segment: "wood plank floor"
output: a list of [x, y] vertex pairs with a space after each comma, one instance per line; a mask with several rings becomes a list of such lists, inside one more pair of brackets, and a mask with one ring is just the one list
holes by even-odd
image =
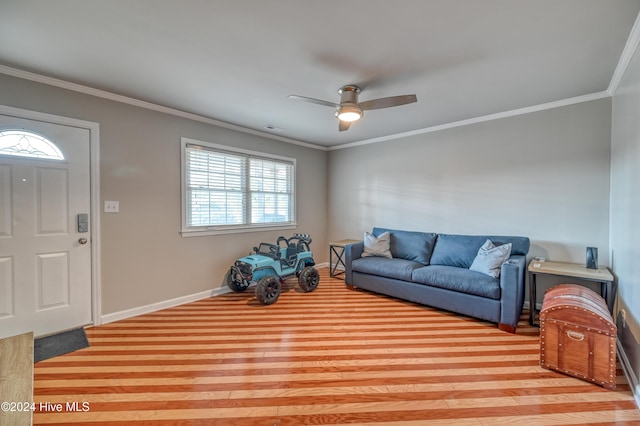
[[[524, 314], [516, 335], [499, 331], [496, 325], [366, 292], [346, 290], [343, 281], [329, 278], [327, 269], [321, 269], [321, 282], [315, 293], [299, 293], [295, 280], [289, 280], [277, 303], [268, 307], [257, 304], [251, 288], [247, 293], [232, 293], [121, 321], [86, 329], [92, 347], [35, 364], [35, 403], [34, 424], [122, 425], [337, 425], [344, 424], [379, 425], [471, 425], [640, 424], [640, 415], [620, 368], [616, 392], [540, 368], [539, 363], [539, 330], [528, 326]], [[61, 404], [61, 412], [53, 412], [55, 404]]]

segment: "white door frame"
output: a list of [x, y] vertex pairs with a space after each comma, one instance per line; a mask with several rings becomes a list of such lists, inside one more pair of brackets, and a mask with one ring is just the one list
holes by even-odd
[[100, 164], [99, 159], [100, 150], [99, 141], [99, 127], [98, 123], [38, 112], [8, 106], [0, 105], [0, 114], [24, 119], [28, 119], [75, 127], [88, 130], [90, 135], [90, 224], [92, 237], [91, 242], [91, 301], [92, 319], [93, 325], [101, 325], [101, 295], [100, 268], [101, 264], [100, 259], [100, 190], [99, 179], [100, 175], [99, 168]]

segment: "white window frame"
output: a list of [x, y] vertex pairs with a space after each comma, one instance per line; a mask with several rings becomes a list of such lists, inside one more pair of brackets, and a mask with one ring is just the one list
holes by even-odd
[[[296, 177], [296, 159], [255, 151], [247, 150], [229, 146], [182, 137], [181, 142], [181, 210], [182, 214], [181, 235], [184, 237], [238, 233], [290, 229], [294, 229], [297, 227], [296, 216], [296, 189], [295, 185]], [[199, 226], [188, 226], [188, 211], [187, 166], [187, 146], [198, 146], [204, 149], [216, 151], [248, 157], [267, 160], [273, 160], [292, 164], [291, 187], [291, 221], [280, 224], [269, 223], [265, 224], [259, 224], [246, 223], [235, 225]], [[250, 207], [249, 205], [247, 215], [251, 216]]]

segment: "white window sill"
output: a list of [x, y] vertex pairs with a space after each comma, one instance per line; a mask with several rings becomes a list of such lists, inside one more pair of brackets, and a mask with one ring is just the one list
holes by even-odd
[[276, 225], [270, 224], [262, 226], [262, 225], [243, 226], [233, 227], [225, 227], [215, 228], [216, 227], [181, 230], [182, 237], [195, 237], [202, 236], [219, 235], [240, 233], [259, 232], [295, 229], [297, 228], [297, 223], [288, 223], [284, 225]]

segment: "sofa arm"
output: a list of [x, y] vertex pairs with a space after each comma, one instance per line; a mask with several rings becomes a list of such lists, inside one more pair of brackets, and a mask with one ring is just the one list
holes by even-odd
[[348, 285], [352, 285], [353, 281], [352, 266], [352, 261], [360, 257], [364, 249], [364, 242], [360, 242], [356, 243], [345, 245], [344, 257], [345, 263], [345, 283]]
[[500, 278], [501, 296], [501, 314], [500, 325], [503, 326], [513, 327], [514, 332], [520, 318], [524, 301], [525, 285], [526, 256], [522, 255], [513, 255], [502, 265]]

